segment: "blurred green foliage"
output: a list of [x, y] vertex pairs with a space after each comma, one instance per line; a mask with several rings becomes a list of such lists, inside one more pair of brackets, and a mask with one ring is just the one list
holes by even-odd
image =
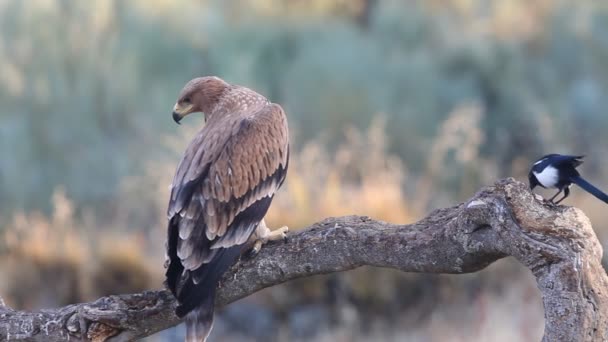
[[387, 116], [390, 147], [415, 172], [424, 173], [428, 151], [440, 123], [458, 106], [474, 103], [482, 109], [483, 143], [480, 156], [496, 161], [497, 177], [509, 175], [515, 158], [531, 158], [550, 150], [602, 155], [608, 146], [608, 116], [602, 110], [608, 106], [608, 6], [605, 2], [548, 0], [538, 1], [397, 1], [298, 1], [292, 0], [204, 1], [32, 0], [4, 0], [0, 2], [0, 192], [1, 210], [42, 208], [48, 210], [49, 196], [57, 185], [65, 185], [71, 198], [84, 205], [110, 204], [122, 177], [143, 172], [144, 161], [166, 152], [157, 137], [175, 131], [168, 114], [181, 85], [194, 76], [212, 74], [252, 87], [285, 106], [300, 143], [318, 137], [320, 131], [329, 135], [329, 147], [342, 140], [346, 124], [366, 127], [377, 112]]

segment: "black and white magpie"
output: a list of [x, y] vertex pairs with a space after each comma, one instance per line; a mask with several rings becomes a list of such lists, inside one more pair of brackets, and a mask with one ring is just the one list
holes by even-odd
[[575, 156], [554, 154], [550, 154], [542, 157], [534, 163], [528, 175], [531, 190], [538, 185], [544, 188], [555, 188], [559, 190], [549, 201], [552, 202], [563, 190], [564, 196], [554, 204], [558, 204], [570, 195], [569, 187], [574, 183], [604, 202], [608, 204], [608, 196], [603, 192], [582, 178], [576, 168], [583, 163], [583, 156]]

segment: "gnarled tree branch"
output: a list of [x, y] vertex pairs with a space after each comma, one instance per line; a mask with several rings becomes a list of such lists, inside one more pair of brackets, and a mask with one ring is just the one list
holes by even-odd
[[[255, 259], [241, 261], [224, 277], [217, 295], [217, 305], [225, 305], [265, 288], [297, 278], [352, 269], [364, 265], [393, 268], [408, 272], [449, 273], [466, 273], [479, 271], [500, 258], [513, 256], [534, 273], [543, 298], [546, 322], [544, 341], [595, 341], [608, 339], [608, 278], [600, 263], [602, 250], [588, 219], [580, 210], [570, 207], [548, 205], [533, 196], [524, 184], [508, 179], [483, 189], [467, 202], [450, 208], [436, 210], [419, 222], [409, 225], [396, 225], [356, 216], [329, 218], [291, 236], [287, 243], [275, 243], [265, 246]], [[75, 304], [61, 308], [30, 313], [0, 308], [0, 338], [51, 341], [77, 340], [110, 341], [134, 340], [178, 324], [179, 320], [174, 315], [175, 301], [167, 291], [149, 291], [139, 294], [108, 296], [91, 303]]]

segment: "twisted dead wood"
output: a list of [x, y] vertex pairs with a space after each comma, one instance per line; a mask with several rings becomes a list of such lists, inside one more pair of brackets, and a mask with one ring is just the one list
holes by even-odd
[[[291, 236], [287, 243], [275, 243], [265, 246], [256, 258], [239, 262], [224, 278], [217, 295], [217, 305], [226, 305], [264, 288], [302, 277], [348, 270], [365, 265], [394, 268], [407, 272], [448, 273], [467, 273], [479, 271], [500, 258], [513, 256], [533, 272], [544, 301], [546, 323], [543, 341], [602, 341], [608, 339], [608, 278], [601, 265], [602, 249], [588, 219], [580, 210], [571, 207], [547, 205], [531, 194], [525, 185], [512, 179], [507, 179], [483, 189], [466, 202], [450, 208], [435, 210], [419, 222], [408, 225], [396, 225], [357, 216], [329, 218]], [[64, 341], [68, 338], [73, 341], [126, 341], [141, 338], [180, 323], [173, 313], [175, 301], [167, 291], [148, 291], [144, 293], [103, 297], [91, 303], [73, 304], [62, 308], [32, 312], [15, 311], [0, 305], [0, 340]]]

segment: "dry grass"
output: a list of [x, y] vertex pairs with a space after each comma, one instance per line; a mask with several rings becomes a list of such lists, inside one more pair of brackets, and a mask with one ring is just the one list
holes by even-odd
[[[184, 129], [182, 136], [166, 138], [167, 148], [177, 152], [163, 160], [151, 161], [146, 174], [125, 179], [113, 213], [101, 219], [97, 218], [85, 208], [76, 213], [74, 206], [62, 189], [57, 189], [53, 197], [53, 213], [48, 216], [38, 213], [17, 213], [5, 230], [4, 243], [7, 257], [0, 264], [0, 269], [9, 276], [3, 278], [0, 289], [11, 306], [29, 309], [44, 306], [53, 306], [92, 299], [106, 294], [133, 292], [161, 286], [164, 247], [166, 199], [170, 193], [168, 188], [176, 163], [174, 159], [180, 152], [194, 133], [194, 129]], [[414, 220], [412, 205], [404, 192], [405, 169], [398, 159], [388, 154], [384, 131], [384, 120], [379, 119], [364, 133], [350, 127], [346, 132], [347, 140], [333, 153], [324, 150], [321, 142], [309, 142], [299, 151], [294, 151], [286, 184], [277, 197], [268, 215], [269, 225], [287, 225], [297, 230], [325, 217], [353, 214], [367, 215], [392, 222], [408, 222]], [[55, 284], [42, 299], [31, 297], [44, 284]]]
[[5, 230], [4, 240], [5, 248], [0, 264], [0, 269], [3, 275], [0, 282], [0, 290], [8, 305], [22, 309], [31, 309], [57, 306], [94, 299], [102, 295], [135, 292], [160, 286], [159, 273], [144, 254], [146, 243], [139, 233], [113, 228], [114, 222], [96, 222], [89, 216], [85, 219], [77, 217], [74, 213], [72, 204], [60, 188], [53, 195], [53, 214], [49, 217], [36, 213], [15, 215], [13, 221]]
[[[74, 205], [59, 188], [53, 198], [54, 212], [48, 216], [37, 213], [16, 214], [5, 231], [6, 256], [0, 262], [1, 273], [0, 292], [10, 306], [27, 309], [62, 305], [73, 302], [92, 300], [105, 294], [133, 292], [161, 287], [164, 246], [166, 197], [178, 156], [195, 130], [187, 128], [181, 136], [166, 139], [167, 148], [176, 152], [163, 159], [150, 161], [147, 173], [124, 180], [121, 193], [117, 195], [115, 211], [100, 220], [83, 208], [76, 212]], [[271, 226], [288, 225], [295, 231], [325, 217], [353, 214], [367, 215], [386, 221], [404, 223], [413, 221], [436, 202], [450, 202], [442, 186], [455, 182], [440, 171], [450, 167], [470, 164], [484, 165], [485, 171], [456, 180], [464, 198], [479, 184], [469, 179], [473, 177], [491, 179], [491, 163], [480, 158], [478, 152], [482, 142], [479, 127], [482, 109], [474, 105], [467, 105], [456, 109], [438, 129], [425, 175], [418, 179], [409, 174], [404, 164], [390, 153], [384, 132], [386, 122], [380, 117], [365, 131], [347, 128], [345, 141], [332, 152], [324, 149], [323, 138], [304, 144], [301, 149], [293, 149], [288, 178], [267, 216]], [[494, 326], [503, 312], [514, 310], [524, 314], [518, 307], [522, 302], [512, 301], [523, 287], [527, 296], [535, 284], [518, 269], [512, 279], [523, 279], [519, 286], [506, 293], [496, 293], [482, 284], [502, 283], [504, 267], [497, 271], [488, 271], [482, 276], [473, 275], [461, 281], [449, 276], [440, 278], [367, 268], [332, 277], [314, 277], [264, 291], [253, 297], [280, 312], [288, 312], [296, 306], [308, 303], [331, 301], [326, 293], [338, 283], [344, 296], [342, 303], [351, 303], [359, 320], [387, 320], [397, 325], [406, 324], [413, 333], [407, 336], [435, 336], [430, 340], [440, 340], [445, 332], [437, 327], [457, 323], [458, 309], [470, 306], [464, 319], [480, 341], [491, 337]], [[507, 336], [523, 336], [530, 330], [536, 338], [538, 329], [542, 324], [542, 316], [535, 313], [524, 328], [521, 321], [513, 322], [516, 331], [509, 335], [509, 329], [500, 330]], [[397, 331], [389, 335], [372, 330], [372, 335], [392, 339], [402, 339]], [[407, 194], [408, 184], [414, 195]], [[486, 309], [496, 304], [499, 309]]]
[[387, 144], [384, 132], [385, 121], [377, 118], [366, 132], [361, 132], [351, 127], [346, 132], [346, 141], [339, 145], [335, 153], [331, 153], [323, 148], [323, 139], [307, 143], [291, 157], [290, 167], [285, 186], [279, 193], [268, 214], [268, 222], [274, 226], [287, 225], [296, 229], [301, 228], [326, 217], [356, 214], [369, 216], [391, 222], [405, 223], [414, 220], [413, 203], [404, 193], [404, 183], [406, 176], [406, 170], [400, 160], [387, 152]]

